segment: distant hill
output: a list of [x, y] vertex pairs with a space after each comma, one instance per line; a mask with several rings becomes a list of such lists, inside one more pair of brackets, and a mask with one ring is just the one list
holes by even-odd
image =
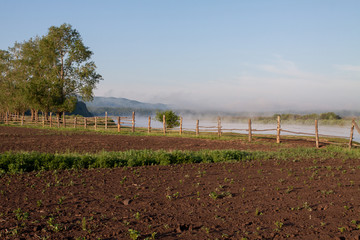
[[75, 110], [71, 113], [69, 114], [72, 115], [80, 115], [84, 117], [91, 117], [94, 115], [90, 112], [89, 112], [87, 107], [85, 103], [81, 101], [78, 101], [76, 104]]
[[137, 114], [144, 115], [154, 114], [157, 110], [165, 110], [170, 108], [166, 104], [158, 103], [155, 104], [151, 103], [146, 103], [128, 99], [124, 98], [106, 97], [94, 97], [93, 101], [89, 102], [85, 102], [86, 105], [91, 113], [98, 116], [104, 115], [105, 112], [108, 112], [109, 115], [130, 115], [134, 110]]
[[168, 106], [164, 104], [158, 103], [154, 104], [150, 103], [145, 103], [137, 101], [124, 98], [106, 97], [94, 97], [94, 100], [90, 102], [85, 102], [88, 107], [98, 107], [125, 108], [136, 108], [141, 109], [139, 108], [146, 109], [162, 109], [160, 110], [168, 109]]

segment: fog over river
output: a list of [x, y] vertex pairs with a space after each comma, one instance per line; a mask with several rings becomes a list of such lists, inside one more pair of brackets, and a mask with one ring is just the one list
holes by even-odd
[[[350, 131], [351, 125], [347, 126], [329, 125], [322, 125], [320, 120], [318, 126], [320, 138], [321, 138], [321, 135], [326, 135], [349, 139], [350, 135]], [[299, 134], [299, 136], [309, 135], [310, 136], [314, 136], [315, 132], [315, 126], [311, 125], [299, 124], [300, 125], [292, 124], [282, 123], [281, 124], [281, 129], [294, 132], [301, 132], [307, 134]], [[244, 129], [248, 129], [248, 122], [229, 122], [222, 120], [221, 124], [223, 132], [231, 132], [247, 134], [249, 132]], [[200, 132], [210, 129], [201, 127], [214, 127], [213, 132], [217, 132], [216, 128], [217, 126], [217, 119], [212, 120], [199, 118], [199, 124]], [[195, 131], [197, 119], [189, 117], [188, 118], [184, 117], [183, 120], [183, 130]], [[277, 123], [267, 124], [252, 122], [252, 130], [276, 129]], [[136, 127], [148, 127], [148, 117], [140, 116], [136, 116]], [[163, 126], [162, 122], [156, 121], [152, 115], [151, 122], [151, 127], [161, 129]], [[276, 130], [272, 130], [270, 131], [253, 131], [253, 134], [276, 134]], [[354, 129], [354, 141], [360, 142], [360, 134]], [[293, 133], [289, 133], [282, 131], [280, 135], [298, 135]], [[234, 130], [228, 130], [230, 129], [236, 129]]]

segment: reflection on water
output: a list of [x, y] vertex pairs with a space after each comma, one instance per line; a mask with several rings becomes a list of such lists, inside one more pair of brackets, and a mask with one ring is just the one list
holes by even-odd
[[[321, 125], [321, 120], [319, 123], [319, 135], [326, 135], [339, 137], [348, 139], [350, 135], [350, 126]], [[247, 134], [248, 123], [240, 122], [239, 123], [227, 122], [222, 121], [221, 123], [223, 132], [231, 132]], [[298, 125], [282, 123], [281, 128], [288, 131], [306, 133], [302, 135], [310, 135], [315, 134], [315, 126], [307, 125]], [[270, 131], [254, 131], [253, 134], [276, 134], [276, 124], [259, 124], [253, 121], [252, 125], [252, 129], [258, 130], [271, 129], [275, 129]], [[183, 121], [183, 129], [195, 131], [196, 125], [196, 119], [184, 118]], [[199, 122], [200, 131], [201, 131], [206, 129], [201, 127], [217, 127], [217, 121], [205, 120], [200, 119]], [[148, 127], [148, 117], [136, 116], [136, 127]], [[152, 116], [151, 123], [151, 127], [160, 129], [163, 127], [162, 122], [156, 121]], [[360, 134], [354, 131], [354, 141], [360, 141]], [[283, 135], [295, 135], [292, 133], [280, 132]], [[217, 133], [217, 129], [213, 128], [212, 131]], [[129, 122], [129, 126], [132, 124]]]

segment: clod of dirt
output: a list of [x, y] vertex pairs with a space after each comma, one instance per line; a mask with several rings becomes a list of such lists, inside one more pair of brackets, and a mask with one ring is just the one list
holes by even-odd
[[125, 199], [124, 201], [123, 199], [123, 204], [127, 206], [128, 205], [133, 201], [130, 199]]
[[176, 227], [176, 231], [177, 233], [181, 233], [181, 232], [190, 230], [190, 231], [192, 230], [192, 226], [191, 225], [183, 224], [178, 224], [177, 229]]

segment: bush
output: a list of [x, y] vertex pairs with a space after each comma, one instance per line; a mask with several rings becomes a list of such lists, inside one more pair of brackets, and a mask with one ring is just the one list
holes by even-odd
[[320, 115], [320, 119], [325, 120], [332, 120], [341, 119], [341, 117], [333, 112], [329, 112], [327, 113], [323, 113]]
[[156, 114], [155, 119], [158, 121], [163, 122], [163, 115], [165, 115], [165, 123], [167, 128], [173, 128], [179, 126], [180, 124], [179, 122], [180, 118], [176, 113], [171, 110], [166, 110], [168, 111], [158, 111]]

